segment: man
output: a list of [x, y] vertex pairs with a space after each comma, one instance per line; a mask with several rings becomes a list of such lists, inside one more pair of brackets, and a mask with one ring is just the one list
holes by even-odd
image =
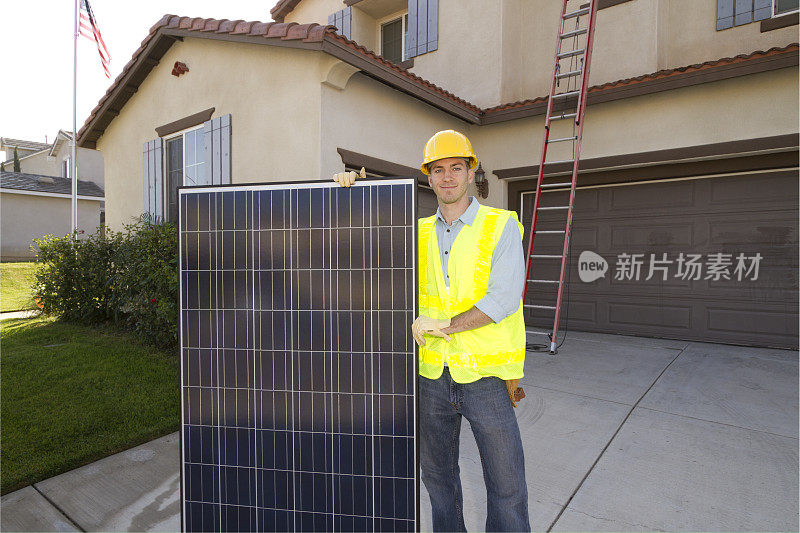
[[[420, 390], [420, 456], [422, 477], [431, 499], [434, 531], [465, 531], [458, 453], [461, 418], [468, 418], [480, 452], [487, 492], [486, 531], [530, 531], [522, 444], [514, 410], [514, 393], [523, 374], [525, 334], [521, 302], [525, 267], [521, 241], [522, 229], [514, 212], [483, 206], [466, 194], [478, 162], [468, 138], [459, 132], [448, 130], [437, 132], [426, 144], [421, 169], [436, 194], [439, 206], [436, 215], [418, 221], [420, 316], [412, 323], [412, 335], [419, 346]], [[333, 180], [344, 186], [351, 186], [358, 175], [354, 171], [336, 174]]]

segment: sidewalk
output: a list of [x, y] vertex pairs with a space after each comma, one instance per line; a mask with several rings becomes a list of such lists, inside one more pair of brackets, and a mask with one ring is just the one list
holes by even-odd
[[20, 318], [30, 318], [38, 316], [42, 312], [38, 309], [34, 309], [28, 310], [6, 312], [0, 313], [0, 320]]
[[[590, 333], [570, 332], [558, 355], [528, 353], [526, 360], [525, 397], [517, 411], [525, 450], [531, 520], [534, 531], [798, 531], [798, 352]], [[180, 529], [178, 437], [175, 433], [2, 497], [2, 531], [174, 531]], [[462, 425], [461, 466], [466, 525], [469, 531], [483, 531], [486, 499], [480, 460], [468, 423]], [[430, 507], [423, 486], [421, 530], [431, 530]]]

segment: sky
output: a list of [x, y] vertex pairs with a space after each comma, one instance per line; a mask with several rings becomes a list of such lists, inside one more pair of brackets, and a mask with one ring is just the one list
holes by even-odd
[[[3, 1], [3, 27], [0, 37], [3, 53], [3, 80], [0, 86], [0, 136], [42, 142], [51, 142], [59, 129], [72, 130], [73, 74], [73, 34], [74, 0]], [[111, 79], [105, 77], [95, 43], [83, 37], [78, 38], [77, 130], [81, 128], [85, 120], [148, 34], [150, 28], [166, 13], [184, 16], [271, 21], [270, 10], [278, 0], [137, 0], [130, 2], [115, 0], [90, 0], [95, 18], [111, 56]]]

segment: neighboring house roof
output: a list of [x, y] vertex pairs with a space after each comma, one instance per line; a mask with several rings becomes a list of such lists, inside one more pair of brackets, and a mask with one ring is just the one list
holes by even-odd
[[70, 142], [73, 137], [73, 133], [68, 131], [63, 130], [59, 130], [59, 131], [50, 147], [49, 154], [47, 155], [53, 156], [56, 154], [63, 144], [65, 142]]
[[[11, 189], [44, 193], [71, 194], [71, 180], [66, 178], [14, 172], [0, 172], [0, 189]], [[78, 180], [78, 196], [104, 197], [104, 191], [96, 184], [90, 181], [82, 180]]]
[[41, 151], [50, 147], [50, 144], [46, 143], [16, 139], [5, 137], [0, 137], [0, 149], [12, 148], [16, 147], [19, 149]]
[[[472, 124], [486, 124], [543, 114], [546, 108], [547, 96], [483, 109], [416, 75], [336, 33], [335, 27], [312, 24], [205, 19], [166, 15], [151, 28], [149, 34], [89, 116], [78, 134], [78, 145], [95, 149], [95, 142], [174, 42], [186, 36], [247, 42], [323, 51], [359, 69], [365, 74]], [[597, 103], [717, 80], [741, 75], [798, 65], [798, 44], [794, 43], [789, 46], [662, 71], [642, 76], [591, 87], [588, 104]]]

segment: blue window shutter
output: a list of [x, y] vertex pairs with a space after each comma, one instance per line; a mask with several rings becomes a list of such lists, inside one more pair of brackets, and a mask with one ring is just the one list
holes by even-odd
[[754, 4], [753, 17], [753, 21], [758, 21], [770, 18], [772, 14], [772, 6], [773, 0], [755, 0]]
[[733, 27], [734, 15], [734, 0], [717, 0], [717, 22], [716, 29], [719, 30], [727, 29]]
[[203, 184], [210, 185], [231, 184], [231, 115], [228, 114], [205, 122], [203, 127], [205, 180]]
[[408, 36], [406, 46], [406, 57], [411, 58], [438, 49], [438, 0], [409, 0], [408, 5]]
[[352, 32], [351, 31], [352, 12], [350, 5], [342, 10], [342, 17], [343, 35], [349, 39], [351, 39]]
[[147, 142], [143, 144], [143, 212], [149, 215], [152, 221], [160, 221], [163, 217], [163, 175], [162, 152], [162, 139], [158, 138]]
[[351, 26], [352, 14], [351, 7], [349, 6], [328, 16], [328, 23], [332, 25], [336, 26], [339, 34], [344, 36], [349, 39], [351, 39]]
[[427, 17], [427, 44], [426, 51], [430, 52], [438, 49], [438, 0], [428, 0]]
[[408, 5], [408, 22], [406, 48], [406, 59], [409, 59], [417, 55], [417, 42], [418, 20], [417, 4], [418, 0], [409, 0]]
[[418, 0], [417, 11], [417, 49], [415, 55], [419, 55], [424, 54], [427, 50], [427, 16], [428, 0]]
[[734, 26], [737, 26], [747, 24], [753, 21], [753, 0], [735, 0], [735, 5]]

